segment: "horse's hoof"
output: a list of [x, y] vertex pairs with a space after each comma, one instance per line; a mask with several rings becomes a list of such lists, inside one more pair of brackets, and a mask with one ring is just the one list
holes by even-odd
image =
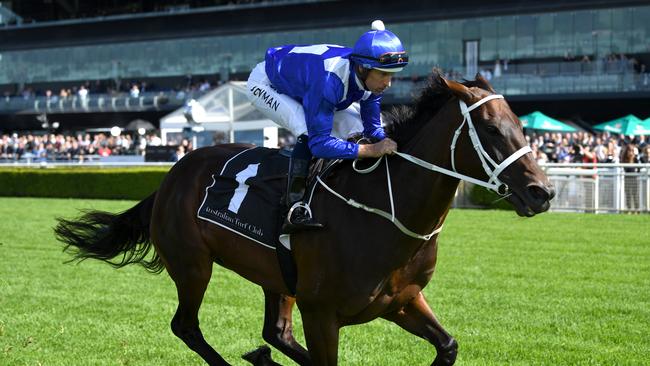
[[271, 349], [266, 345], [262, 345], [256, 349], [247, 353], [241, 356], [243, 359], [249, 362], [255, 366], [281, 366], [281, 365], [273, 361], [271, 355]]
[[431, 366], [450, 366], [454, 364], [457, 356], [458, 346], [457, 342], [452, 338], [448, 345], [438, 351], [438, 353]]

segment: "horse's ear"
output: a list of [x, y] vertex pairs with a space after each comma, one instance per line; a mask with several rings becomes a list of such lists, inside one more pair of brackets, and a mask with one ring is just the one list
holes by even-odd
[[475, 77], [475, 80], [479, 82], [482, 88], [493, 93], [497, 93], [496, 92], [492, 87], [488, 81], [479, 73], [477, 73]]
[[442, 78], [443, 81], [446, 85], [452, 92], [454, 95], [466, 103], [471, 104], [473, 96], [470, 90], [464, 85], [455, 81]]

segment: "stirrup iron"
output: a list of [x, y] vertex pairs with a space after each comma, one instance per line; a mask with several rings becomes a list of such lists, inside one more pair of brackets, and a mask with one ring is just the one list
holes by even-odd
[[310, 219], [313, 219], [312, 211], [311, 210], [309, 206], [309, 205], [302, 201], [297, 201], [292, 205], [287, 214], [287, 220], [290, 224], [295, 225], [292, 221], [291, 223], [291, 218], [293, 213], [296, 208], [303, 208], [306, 212]]

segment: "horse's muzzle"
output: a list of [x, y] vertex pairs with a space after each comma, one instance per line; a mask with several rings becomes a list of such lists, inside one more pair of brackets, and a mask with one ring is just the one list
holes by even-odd
[[515, 208], [518, 215], [522, 216], [531, 217], [539, 213], [547, 211], [550, 207], [550, 200], [556, 195], [553, 186], [534, 183], [527, 185], [525, 189], [517, 191], [513, 191], [509, 199]]
[[527, 187], [529, 193], [534, 200], [539, 202], [543, 202], [550, 201], [555, 195], [555, 191], [553, 186], [545, 186], [537, 184], [532, 184]]
[[544, 185], [535, 183], [527, 186], [525, 197], [523, 197], [523, 200], [529, 210], [534, 214], [535, 214], [547, 211], [549, 209], [550, 205], [549, 201], [555, 196], [555, 191], [553, 186], [549, 185]]

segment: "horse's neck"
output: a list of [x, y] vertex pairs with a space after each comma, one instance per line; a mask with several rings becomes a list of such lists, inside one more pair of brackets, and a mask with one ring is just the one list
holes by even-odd
[[[457, 179], [438, 173], [433, 172], [402, 159], [396, 169], [396, 175], [406, 179], [400, 179], [398, 190], [410, 196], [407, 210], [419, 215], [428, 222], [422, 222], [417, 225], [425, 225], [442, 224], [453, 198], [459, 182]], [[458, 107], [456, 99], [452, 98], [430, 121], [426, 121], [421, 130], [412, 141], [405, 146], [405, 152], [435, 165], [445, 168], [450, 169], [451, 155], [450, 148], [456, 124], [460, 123], [458, 113]]]
[[[448, 211], [458, 184], [458, 180], [426, 169], [398, 157], [388, 158], [395, 215], [409, 230], [419, 234], [427, 234], [442, 225]], [[442, 167], [449, 167], [450, 162], [449, 148], [453, 132], [452, 125], [458, 121], [458, 111], [447, 105], [437, 114], [433, 120], [427, 121], [416, 136], [400, 150]], [[381, 170], [383, 166], [370, 174], [365, 175], [357, 173], [350, 169], [343, 170], [338, 177], [329, 180], [334, 189], [344, 197], [353, 199], [369, 206], [382, 208], [388, 206], [389, 193], [386, 189], [386, 175]], [[389, 224], [373, 227], [371, 233], [373, 240], [360, 240], [361, 245], [367, 243], [374, 254], [373, 258], [390, 258], [395, 266], [411, 264], [411, 259], [428, 246], [422, 246], [422, 240], [413, 238], [395, 230]], [[317, 197], [325, 211], [335, 212], [331, 205], [336, 199], [328, 192], [323, 192]]]
[[[423, 235], [429, 234], [443, 224], [448, 212], [458, 185], [458, 180], [429, 170], [398, 157], [392, 157], [388, 159], [392, 186], [392, 195], [395, 206], [395, 215], [405, 227], [414, 232]], [[430, 271], [435, 264], [435, 253], [436, 237], [423, 245], [422, 240], [413, 238], [386, 226], [373, 228], [378, 240], [368, 242], [374, 255], [379, 262], [386, 258], [390, 258], [392, 268], [418, 268], [415, 272], [407, 270], [411, 274], [421, 271]], [[450, 144], [453, 137], [454, 125], [459, 122], [458, 111], [451, 102], [446, 104], [434, 118], [425, 122], [414, 138], [399, 150], [442, 167], [450, 168]], [[367, 185], [366, 191], [374, 191], [373, 198], [375, 203], [385, 205], [388, 198], [388, 192], [383, 195], [376, 194], [384, 184], [384, 175], [376, 171], [374, 181]], [[351, 173], [353, 178], [355, 173]]]
[[454, 132], [461, 122], [461, 117], [459, 111], [459, 106], [457, 98], [450, 98], [448, 102], [439, 110], [437, 114], [424, 121], [419, 121], [423, 125], [420, 130], [412, 140], [408, 142], [404, 148], [405, 152], [442, 167], [450, 168], [450, 159], [451, 155], [450, 148]]

